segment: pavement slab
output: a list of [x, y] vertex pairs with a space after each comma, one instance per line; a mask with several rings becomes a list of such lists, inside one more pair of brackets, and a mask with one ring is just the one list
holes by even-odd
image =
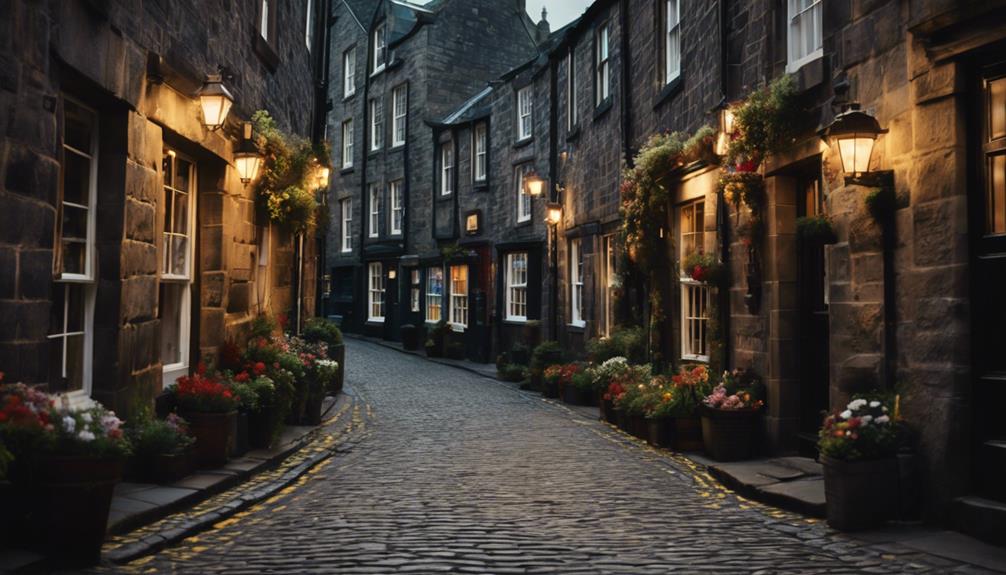
[[[831, 530], [820, 520], [756, 503], [725, 488], [700, 463], [677, 454], [653, 449], [587, 415], [486, 377], [367, 342], [347, 341], [347, 390], [353, 395], [365, 431], [342, 444], [334, 456], [312, 464], [310, 446], [303, 462], [276, 473], [287, 476], [299, 468], [304, 472], [288, 486], [193, 531], [188, 526], [221, 508], [221, 501], [194, 509], [161, 526], [161, 536], [171, 527], [188, 536], [155, 554], [123, 565], [106, 565], [95, 572], [144, 573], [562, 573], [567, 574], [650, 573], [993, 573], [993, 562], [931, 553], [911, 541], [870, 541]], [[334, 450], [342, 439], [333, 438], [318, 449]]]

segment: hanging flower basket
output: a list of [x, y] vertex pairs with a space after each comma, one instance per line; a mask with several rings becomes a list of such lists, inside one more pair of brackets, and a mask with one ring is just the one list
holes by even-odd
[[838, 240], [836, 233], [829, 218], [822, 215], [807, 217], [801, 217], [796, 220], [796, 227], [797, 235], [800, 240], [810, 244], [821, 245], [835, 244]]

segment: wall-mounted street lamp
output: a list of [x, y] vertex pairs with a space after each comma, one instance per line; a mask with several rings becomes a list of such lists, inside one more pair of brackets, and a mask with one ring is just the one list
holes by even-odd
[[531, 197], [539, 197], [543, 194], [545, 187], [545, 180], [539, 176], [536, 172], [531, 172], [525, 176], [524, 185], [524, 192]]
[[316, 184], [318, 189], [322, 189], [327, 188], [329, 184], [330, 172], [330, 168], [326, 166], [322, 166], [317, 170], [316, 175]]
[[733, 137], [736, 131], [736, 118], [734, 112], [729, 105], [723, 104], [719, 111], [719, 133], [717, 139], [715, 153], [720, 156], [725, 156], [729, 150], [729, 144]]
[[557, 202], [549, 202], [546, 207], [546, 219], [547, 223], [553, 226], [557, 226], [561, 220], [562, 216], [562, 205]]
[[243, 137], [234, 155], [235, 165], [242, 183], [246, 185], [256, 178], [262, 164], [263, 159], [252, 139], [252, 124], [246, 121], [243, 126]]
[[203, 124], [209, 131], [214, 131], [222, 127], [233, 104], [233, 96], [223, 83], [222, 74], [209, 75], [197, 93], [203, 113]]
[[837, 115], [832, 123], [822, 131], [822, 135], [829, 139], [832, 146], [837, 145], [847, 183], [854, 183], [875, 187], [887, 185], [890, 171], [870, 172], [870, 163], [878, 136], [889, 131], [882, 128], [875, 117], [863, 111], [858, 103], [850, 103], [843, 112]]
[[872, 202], [874, 215], [881, 227], [882, 239], [884, 327], [884, 348], [885, 366], [882, 386], [888, 390], [893, 390], [897, 379], [897, 329], [896, 278], [894, 258], [896, 243], [896, 202], [893, 170], [870, 170], [870, 165], [877, 138], [888, 131], [882, 128], [875, 117], [863, 111], [858, 103], [849, 103], [841, 113], [837, 115], [832, 123], [821, 131], [821, 135], [829, 140], [832, 147], [837, 145], [845, 176], [845, 185], [857, 185], [872, 189], [868, 204]]

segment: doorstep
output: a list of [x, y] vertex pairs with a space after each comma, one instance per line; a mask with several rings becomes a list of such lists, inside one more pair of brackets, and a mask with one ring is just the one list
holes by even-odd
[[811, 459], [800, 457], [782, 457], [724, 463], [713, 461], [701, 455], [689, 454], [690, 459], [705, 466], [710, 474], [726, 486], [747, 498], [781, 508], [817, 518], [825, 518], [825, 495], [822, 465]]

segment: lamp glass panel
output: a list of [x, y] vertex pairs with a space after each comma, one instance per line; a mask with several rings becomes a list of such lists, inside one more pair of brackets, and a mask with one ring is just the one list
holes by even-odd
[[527, 193], [532, 196], [539, 196], [542, 194], [544, 181], [539, 178], [529, 178], [527, 181]]
[[223, 95], [218, 94], [200, 96], [201, 105], [203, 112], [205, 124], [209, 127], [218, 127], [222, 125], [230, 110], [232, 103], [230, 99]]
[[842, 138], [838, 140], [843, 169], [847, 173], [864, 173], [869, 171], [869, 167], [872, 151], [875, 141], [872, 137], [856, 136]]
[[248, 155], [246, 156], [240, 156], [235, 158], [235, 165], [242, 181], [249, 182], [255, 179], [260, 168], [261, 162], [261, 157], [254, 155]]
[[557, 224], [561, 218], [561, 208], [557, 207], [550, 207], [548, 210], [548, 219], [549, 223], [553, 224]]

